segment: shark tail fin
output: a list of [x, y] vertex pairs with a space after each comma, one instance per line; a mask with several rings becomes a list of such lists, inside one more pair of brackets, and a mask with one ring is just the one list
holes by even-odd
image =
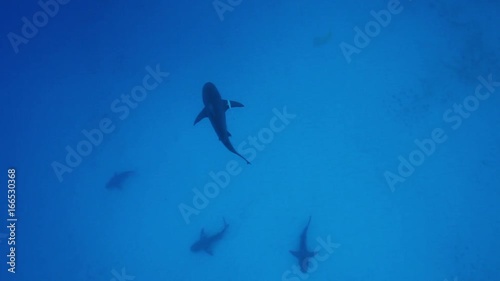
[[238, 157], [239, 156], [249, 165], [252, 163], [250, 162], [246, 159], [246, 158], [241, 155], [242, 154], [237, 153]]

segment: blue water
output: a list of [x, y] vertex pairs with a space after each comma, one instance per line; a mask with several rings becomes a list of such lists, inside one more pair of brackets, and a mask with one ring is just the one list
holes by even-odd
[[[2, 95], [1, 111], [2, 135], [0, 259], [0, 280], [94, 281], [213, 280], [325, 280], [489, 281], [500, 279], [499, 204], [500, 144], [500, 65], [499, 0], [465, 1], [426, 0], [418, 1], [245, 1], [79, 1], [3, 2], [1, 21]], [[241, 102], [246, 107], [229, 109], [226, 114], [232, 144], [252, 162], [251, 166], [222, 146], [208, 120], [192, 125], [202, 108], [201, 89], [208, 80], [215, 84], [223, 98]], [[288, 251], [296, 249], [309, 216], [313, 217], [307, 233], [308, 248], [318, 251], [305, 275], [297, 271], [297, 261]], [[230, 226], [224, 236], [213, 248], [213, 256], [189, 251], [203, 229], [208, 236], [222, 230], [224, 218]], [[15, 168], [15, 232], [8, 231], [8, 168]], [[118, 190], [105, 188], [114, 173], [134, 171]], [[15, 264], [7, 265], [11, 252], [9, 241], [15, 241]]]

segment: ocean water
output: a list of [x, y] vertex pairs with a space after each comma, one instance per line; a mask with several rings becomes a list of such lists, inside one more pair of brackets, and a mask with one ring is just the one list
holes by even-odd
[[[500, 190], [500, 58], [500, 1], [391, 0], [361, 1], [257, 1], [235, 0], [199, 1], [107, 1], [43, 0], [3, 2], [1, 57], [2, 184], [0, 198], [0, 280], [89, 281], [220, 280], [285, 280], [357, 281], [361, 280], [450, 281], [500, 281]], [[193, 126], [194, 119], [203, 108], [202, 86], [212, 81], [224, 99], [242, 102], [244, 108], [232, 107], [225, 112], [231, 143], [252, 165], [224, 148], [207, 118]], [[311, 216], [306, 245], [317, 254], [309, 260], [307, 274], [299, 271], [297, 260], [289, 251], [298, 249], [301, 233]], [[212, 236], [223, 228], [224, 219], [229, 226], [221, 239], [211, 247], [214, 255], [189, 250], [202, 231]], [[133, 172], [113, 187], [109, 180], [125, 171]]]

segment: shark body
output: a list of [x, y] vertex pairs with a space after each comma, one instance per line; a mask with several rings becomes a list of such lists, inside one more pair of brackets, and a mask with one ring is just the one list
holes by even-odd
[[222, 99], [220, 94], [214, 84], [208, 81], [203, 87], [202, 92], [204, 107], [195, 119], [194, 124], [195, 125], [204, 118], [208, 118], [219, 139], [228, 150], [245, 160], [247, 164], [251, 163], [239, 153], [236, 150], [231, 143], [229, 139], [231, 135], [227, 129], [226, 115], [225, 114], [226, 110], [233, 107], [244, 107], [244, 105], [238, 102]]
[[315, 256], [316, 252], [309, 251], [307, 245], [307, 234], [308, 228], [310, 224], [311, 219], [311, 215], [307, 224], [303, 230], [300, 236], [299, 249], [295, 251], [290, 249], [290, 253], [296, 257], [300, 266], [302, 272], [305, 273], [307, 272], [309, 265], [309, 259]]
[[136, 173], [133, 171], [123, 171], [125, 172], [115, 173], [107, 183], [106, 186], [106, 188], [111, 189], [115, 188], [116, 189], [122, 189], [123, 187], [124, 182], [131, 176]]
[[195, 252], [204, 251], [210, 255], [213, 255], [213, 251], [212, 248], [215, 243], [223, 238], [224, 234], [228, 227], [228, 225], [224, 218], [224, 226], [222, 230], [215, 234], [210, 236], [206, 234], [205, 235], [204, 229], [201, 230], [199, 240], [192, 244], [191, 249], [192, 252]]

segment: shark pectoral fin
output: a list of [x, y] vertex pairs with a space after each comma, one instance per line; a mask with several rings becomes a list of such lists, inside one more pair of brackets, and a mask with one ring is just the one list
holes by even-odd
[[205, 251], [206, 253], [212, 256], [213, 256], [213, 252], [212, 249], [208, 248], [206, 248]]
[[228, 136], [231, 137], [232, 136], [230, 132], [228, 130], [227, 132]]
[[194, 122], [194, 126], [195, 125], [204, 118], [209, 116], [208, 115], [207, 113], [208, 111], [205, 106], [201, 111], [196, 118]]
[[294, 251], [290, 250], [289, 252], [296, 257], [300, 257], [300, 252], [298, 251]]
[[230, 106], [233, 107], [243, 107], [245, 106], [241, 103], [236, 101], [229, 101]]
[[228, 108], [239, 107], [244, 107], [244, 105], [238, 102], [234, 101], [227, 100], [223, 100], [223, 101], [225, 105], [225, 110], [230, 109]]
[[318, 252], [316, 251], [312, 252], [309, 252], [308, 255], [310, 257], [315, 257], [313, 256], [317, 255]]

